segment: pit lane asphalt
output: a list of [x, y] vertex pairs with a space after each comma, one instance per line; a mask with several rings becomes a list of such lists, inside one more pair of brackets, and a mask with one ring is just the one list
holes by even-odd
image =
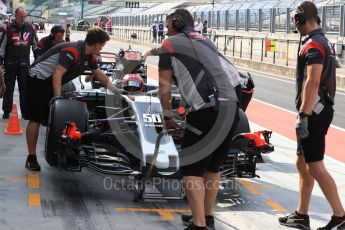
[[[39, 160], [43, 171], [37, 174], [28, 173], [24, 168], [24, 163], [26, 156], [26, 144], [24, 135], [20, 136], [3, 135], [3, 131], [7, 121], [1, 119], [0, 128], [0, 229], [122, 229], [138, 229], [142, 230], [151, 229], [184, 229], [179, 219], [182, 213], [188, 209], [187, 203], [183, 201], [176, 201], [154, 202], [148, 201], [136, 203], [131, 202], [133, 197], [130, 191], [115, 188], [109, 189], [109, 180], [85, 169], [80, 173], [65, 172], [48, 166], [43, 156], [45, 129], [41, 128], [40, 133], [38, 151]], [[295, 209], [297, 204], [298, 179], [294, 164], [295, 156], [295, 143], [282, 136], [273, 134], [272, 141], [276, 148], [275, 152], [265, 156], [266, 164], [259, 165], [258, 173], [262, 178], [230, 180], [222, 189], [218, 197], [215, 212], [217, 229], [287, 229], [278, 225], [277, 217]], [[331, 211], [321, 193], [320, 189], [316, 186], [310, 209], [311, 219], [313, 228], [324, 225], [329, 218]], [[338, 183], [342, 201], [345, 202], [344, 164], [328, 158], [324, 161]], [[116, 53], [123, 45], [110, 41], [105, 50]], [[263, 129], [251, 123], [252, 130]], [[15, 100], [18, 105], [18, 93], [16, 89]], [[22, 127], [26, 127], [26, 122], [21, 120]], [[72, 34], [72, 38], [77, 38], [76, 34]]]

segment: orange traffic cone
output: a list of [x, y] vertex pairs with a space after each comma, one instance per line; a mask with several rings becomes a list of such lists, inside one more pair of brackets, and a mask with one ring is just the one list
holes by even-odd
[[20, 127], [20, 123], [18, 117], [17, 111], [17, 107], [16, 104], [13, 104], [12, 109], [12, 111], [10, 115], [10, 119], [9, 120], [7, 129], [4, 130], [5, 135], [6, 134], [17, 135], [21, 135], [23, 132]]

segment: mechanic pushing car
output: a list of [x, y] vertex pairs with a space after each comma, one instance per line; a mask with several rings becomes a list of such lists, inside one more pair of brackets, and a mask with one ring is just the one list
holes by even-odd
[[177, 34], [165, 39], [159, 51], [159, 88], [161, 103], [163, 110], [166, 129], [179, 128], [179, 124], [175, 123], [170, 100], [173, 80], [177, 85], [181, 95], [188, 105], [186, 109], [190, 112], [186, 116], [186, 126], [179, 157], [186, 195], [192, 211], [192, 216], [182, 216], [183, 222], [189, 226], [185, 229], [214, 229], [213, 207], [219, 188], [220, 179], [219, 168], [223, 163], [228, 152], [234, 132], [238, 122], [238, 102], [234, 88], [222, 65], [217, 49], [212, 42], [202, 35], [194, 30], [193, 16], [185, 9], [176, 9], [168, 22]]
[[[300, 33], [301, 41], [298, 54], [296, 77], [297, 92], [296, 97], [296, 109], [299, 111], [296, 123], [297, 147], [297, 159], [296, 164], [299, 174], [299, 200], [298, 209], [285, 217], [279, 217], [279, 223], [285, 226], [303, 229], [310, 229], [310, 223], [308, 211], [315, 180], [318, 183], [333, 211], [333, 216], [326, 226], [318, 228], [318, 230], [345, 229], [345, 214], [337, 188], [334, 180], [325, 167], [323, 159], [325, 152], [325, 137], [332, 120], [334, 112], [333, 107], [336, 88], [336, 68], [335, 53], [331, 44], [320, 27], [321, 22], [316, 5], [312, 2], [308, 1], [303, 1], [296, 9], [293, 17], [293, 21], [296, 31]], [[305, 37], [302, 41], [302, 36], [307, 36]]]
[[58, 44], [38, 58], [31, 66], [29, 70], [27, 89], [27, 100], [26, 107], [28, 110], [28, 118], [29, 122], [27, 126], [26, 133], [28, 151], [28, 155], [25, 167], [30, 170], [36, 171], [40, 171], [40, 166], [37, 161], [36, 154], [36, 148], [40, 123], [47, 121], [49, 116], [49, 105], [52, 98], [60, 96], [61, 90], [61, 85], [77, 77], [82, 74], [85, 69], [90, 69], [95, 77], [99, 80], [102, 85], [107, 86], [107, 88], [115, 93], [122, 93], [123, 89], [118, 89], [113, 85], [109, 79], [97, 66], [95, 55], [101, 51], [105, 44], [110, 39], [107, 33], [100, 29], [93, 29], [88, 32], [84, 41], [64, 43]]

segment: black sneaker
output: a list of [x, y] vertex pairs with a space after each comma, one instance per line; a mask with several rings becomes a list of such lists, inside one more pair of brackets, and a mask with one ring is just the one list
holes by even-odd
[[342, 217], [338, 217], [333, 215], [331, 218], [330, 222], [325, 226], [317, 229], [318, 230], [330, 230], [335, 229], [339, 230], [341, 229], [345, 229], [345, 215]]
[[9, 119], [10, 115], [10, 113], [4, 113], [2, 117], [4, 119]]
[[[205, 216], [206, 225], [209, 230], [215, 230], [214, 219], [214, 217], [212, 216]], [[182, 217], [181, 218], [184, 225], [188, 226], [192, 224], [193, 218], [192, 220], [192, 215], [182, 215]]]
[[188, 227], [183, 230], [208, 230], [208, 228], [206, 227], [201, 227], [197, 226], [192, 223], [188, 226]]
[[297, 211], [293, 212], [295, 213], [290, 214], [287, 216], [278, 218], [278, 220], [280, 224], [285, 226], [290, 227], [301, 229], [309, 230], [310, 228], [310, 223], [309, 216], [307, 215], [302, 215], [297, 213]]
[[340, 226], [338, 226], [337, 230], [345, 230], [345, 223], [341, 224]]
[[29, 155], [27, 159], [25, 164], [25, 168], [29, 169], [27, 170], [36, 171], [40, 171], [41, 169], [40, 165], [38, 163], [35, 155], [31, 156]]

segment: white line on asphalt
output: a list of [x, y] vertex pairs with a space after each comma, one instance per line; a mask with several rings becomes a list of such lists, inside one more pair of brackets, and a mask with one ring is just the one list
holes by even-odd
[[[293, 84], [295, 84], [294, 80], [289, 78], [280, 76], [278, 75], [267, 73], [262, 72], [254, 70], [249, 70], [248, 72], [252, 72], [260, 76], [261, 77], [267, 78], [271, 79], [288, 83]], [[345, 93], [339, 92], [338, 91], [335, 93], [343, 96], [345, 96]], [[247, 70], [246, 70], [242, 68], [237, 68], [240, 70], [247, 72]]]
[[[294, 112], [284, 108], [271, 104], [267, 102], [262, 101], [258, 99], [253, 98], [252, 100], [254, 100], [269, 106], [273, 107], [277, 109], [279, 109], [292, 114], [297, 116], [297, 112]], [[345, 132], [345, 129], [342, 128], [335, 125], [331, 125], [331, 127], [339, 130], [340, 131]]]
[[286, 112], [290, 113], [297, 116], [297, 112], [294, 112], [284, 108], [277, 106], [267, 102], [265, 102], [261, 100], [255, 98], [251, 99], [254, 100], [269, 106], [272, 107], [276, 108], [277, 109], [282, 110]]
[[263, 77], [273, 79], [279, 81], [281, 81], [293, 84], [295, 83], [293, 79], [286, 77], [284, 77], [277, 75], [269, 73], [266, 73], [250, 69], [249, 71], [248, 69], [248, 71], [242, 68], [237, 67], [239, 70], [247, 72], [256, 74], [260, 76], [261, 77]]

